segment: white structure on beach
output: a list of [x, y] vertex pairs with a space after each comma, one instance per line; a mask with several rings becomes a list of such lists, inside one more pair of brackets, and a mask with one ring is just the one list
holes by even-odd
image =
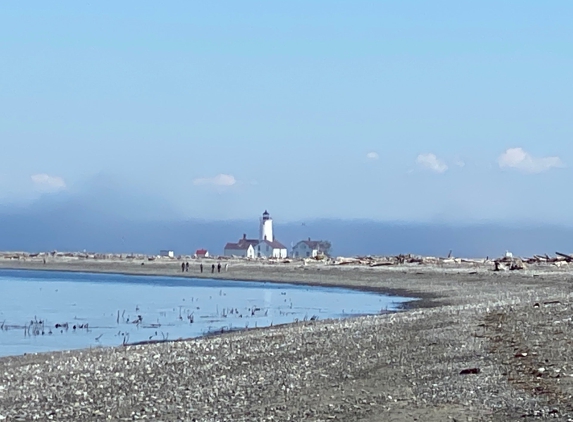
[[272, 218], [266, 209], [260, 221], [259, 235], [259, 239], [247, 239], [246, 234], [236, 243], [227, 243], [224, 249], [224, 256], [240, 256], [250, 258], [258, 257], [263, 258], [285, 258], [289, 255], [286, 247], [273, 238]]
[[299, 242], [293, 247], [292, 254], [294, 258], [316, 257], [319, 253], [323, 252], [321, 249], [321, 242], [311, 240], [309, 237], [308, 240], [304, 240]]
[[253, 246], [249, 241], [251, 239], [246, 239], [245, 235], [244, 238], [240, 240], [236, 243], [226, 243], [224, 250], [224, 256], [233, 256], [249, 258], [255, 258], [255, 252]]
[[207, 258], [210, 256], [208, 250], [201, 248], [203, 249], [197, 249], [195, 253], [195, 257], [198, 258]]
[[262, 240], [267, 240], [271, 242], [273, 241], [273, 234], [272, 219], [269, 213], [265, 210], [260, 220], [259, 240], [264, 241]]
[[261, 240], [258, 244], [255, 250], [256, 257], [277, 258], [286, 258], [288, 254], [287, 248], [278, 241]]
[[165, 257], [174, 258], [174, 251], [172, 250], [160, 250], [160, 255], [161, 257]]

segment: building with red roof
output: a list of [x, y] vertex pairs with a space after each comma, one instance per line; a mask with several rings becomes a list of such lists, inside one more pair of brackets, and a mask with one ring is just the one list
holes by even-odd
[[195, 256], [198, 258], [204, 258], [209, 257], [209, 253], [208, 250], [204, 249], [197, 249], [195, 253]]
[[224, 250], [224, 256], [240, 256], [250, 258], [258, 257], [263, 258], [286, 258], [288, 254], [287, 247], [275, 239], [273, 235], [272, 220], [269, 213], [265, 210], [260, 221], [260, 228], [259, 233], [260, 239], [248, 239], [245, 233], [237, 243], [226, 243]]

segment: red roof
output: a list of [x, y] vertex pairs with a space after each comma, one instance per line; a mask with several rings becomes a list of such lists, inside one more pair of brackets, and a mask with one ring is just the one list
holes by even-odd
[[208, 253], [209, 252], [205, 249], [198, 249], [195, 254], [198, 255], [204, 255]]

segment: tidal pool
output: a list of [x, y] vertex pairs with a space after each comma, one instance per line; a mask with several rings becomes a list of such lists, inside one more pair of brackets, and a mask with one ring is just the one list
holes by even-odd
[[341, 318], [396, 310], [411, 299], [345, 289], [286, 284], [169, 277], [41, 271], [0, 270], [0, 356], [105, 346], [116, 346], [127, 343], [197, 337], [212, 333], [290, 323], [303, 320]]

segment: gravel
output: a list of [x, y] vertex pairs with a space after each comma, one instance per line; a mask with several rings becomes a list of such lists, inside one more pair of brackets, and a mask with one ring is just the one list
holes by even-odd
[[[0, 359], [0, 420], [81, 420], [289, 421], [309, 420], [376, 421], [444, 421], [573, 420], [573, 322], [573, 291], [570, 272], [543, 268], [499, 274], [481, 268], [475, 275], [455, 268], [357, 268], [318, 266], [233, 265], [222, 277], [335, 285], [413, 295], [422, 298], [403, 312], [341, 320], [305, 322], [178, 342], [9, 357]], [[140, 272], [139, 264], [100, 263], [99, 271]], [[165, 274], [176, 271], [177, 262], [171, 267], [163, 265], [147, 271]], [[464, 369], [480, 368], [478, 373], [460, 374]], [[57, 263], [52, 269], [66, 268], [67, 263]], [[37, 264], [19, 263], [21, 269]], [[0, 267], [17, 265], [0, 262]]]

